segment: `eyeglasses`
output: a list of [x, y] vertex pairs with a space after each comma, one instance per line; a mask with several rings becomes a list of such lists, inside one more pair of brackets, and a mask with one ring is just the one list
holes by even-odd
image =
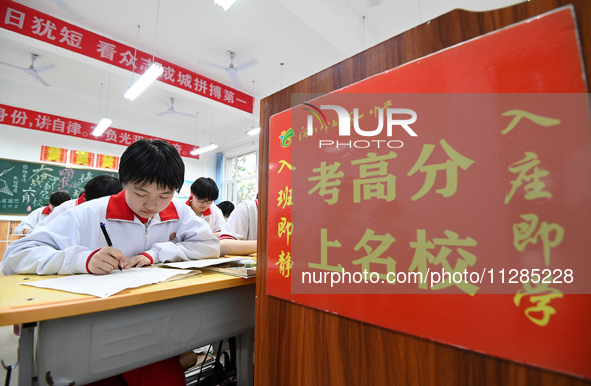
[[201, 204], [209, 204], [213, 203], [214, 200], [201, 199], [196, 197], [194, 198]]

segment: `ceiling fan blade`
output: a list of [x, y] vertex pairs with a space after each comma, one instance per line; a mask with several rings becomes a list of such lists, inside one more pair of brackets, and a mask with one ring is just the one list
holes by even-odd
[[180, 112], [176, 112], [177, 114], [193, 118], [196, 118], [197, 116], [193, 114]]
[[27, 71], [27, 73], [35, 78], [40, 82], [47, 87], [49, 87], [51, 86], [34, 71]]
[[53, 67], [54, 67], [54, 64], [50, 63], [39, 67], [35, 67], [35, 70], [38, 72], [44, 71]]
[[27, 69], [25, 68], [18, 66], [8, 63], [4, 62], [0, 62], [0, 64], [6, 65], [12, 67], [19, 69]]
[[260, 63], [257, 59], [253, 58], [248, 61], [239, 65], [240, 66], [236, 66], [236, 69], [240, 71], [241, 70], [243, 70], [257, 64], [261, 64]]
[[82, 19], [83, 18], [80, 13], [77, 12], [72, 8], [68, 6], [61, 0], [52, 0], [67, 13], [68, 13], [70, 17], [74, 20], [78, 21]]
[[155, 114], [158, 116], [161, 116], [166, 115], [171, 113], [171, 111], [167, 111], [159, 113]]

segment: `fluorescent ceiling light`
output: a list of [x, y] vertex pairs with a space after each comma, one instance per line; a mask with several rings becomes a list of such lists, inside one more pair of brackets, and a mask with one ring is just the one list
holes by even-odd
[[211, 144], [209, 145], [201, 148], [197, 148], [191, 151], [190, 154], [192, 155], [196, 155], [213, 150], [219, 147], [215, 144]]
[[260, 130], [261, 130], [260, 127], [256, 126], [252, 126], [246, 133], [249, 135], [253, 136], [259, 134]]
[[153, 63], [150, 67], [130, 88], [125, 92], [124, 97], [132, 101], [142, 92], [155, 80], [164, 72], [163, 68], [161, 64], [157, 63]]
[[214, 0], [214, 3], [219, 6], [220, 6], [226, 11], [234, 4], [236, 0]]
[[101, 120], [95, 128], [91, 135], [93, 135], [97, 137], [101, 136], [110, 125], [111, 125], [112, 121], [111, 119], [105, 117], [101, 119]]

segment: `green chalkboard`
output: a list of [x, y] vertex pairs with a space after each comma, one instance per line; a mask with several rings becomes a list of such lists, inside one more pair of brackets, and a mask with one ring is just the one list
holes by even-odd
[[81, 193], [89, 180], [102, 174], [118, 177], [118, 173], [91, 169], [69, 167], [48, 163], [25, 162], [0, 158], [0, 214], [27, 214], [35, 209], [48, 204], [50, 195], [57, 190], [67, 190], [72, 198], [77, 198]]

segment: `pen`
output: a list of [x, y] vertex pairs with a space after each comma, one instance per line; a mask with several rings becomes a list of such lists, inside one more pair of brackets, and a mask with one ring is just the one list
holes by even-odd
[[[112, 245], [111, 239], [110, 238], [107, 232], [106, 228], [105, 223], [101, 222], [100, 225], [101, 229], [106, 240], [108, 246], [111, 247]], [[119, 270], [122, 271], [122, 270], [121, 266], [118, 265]]]

